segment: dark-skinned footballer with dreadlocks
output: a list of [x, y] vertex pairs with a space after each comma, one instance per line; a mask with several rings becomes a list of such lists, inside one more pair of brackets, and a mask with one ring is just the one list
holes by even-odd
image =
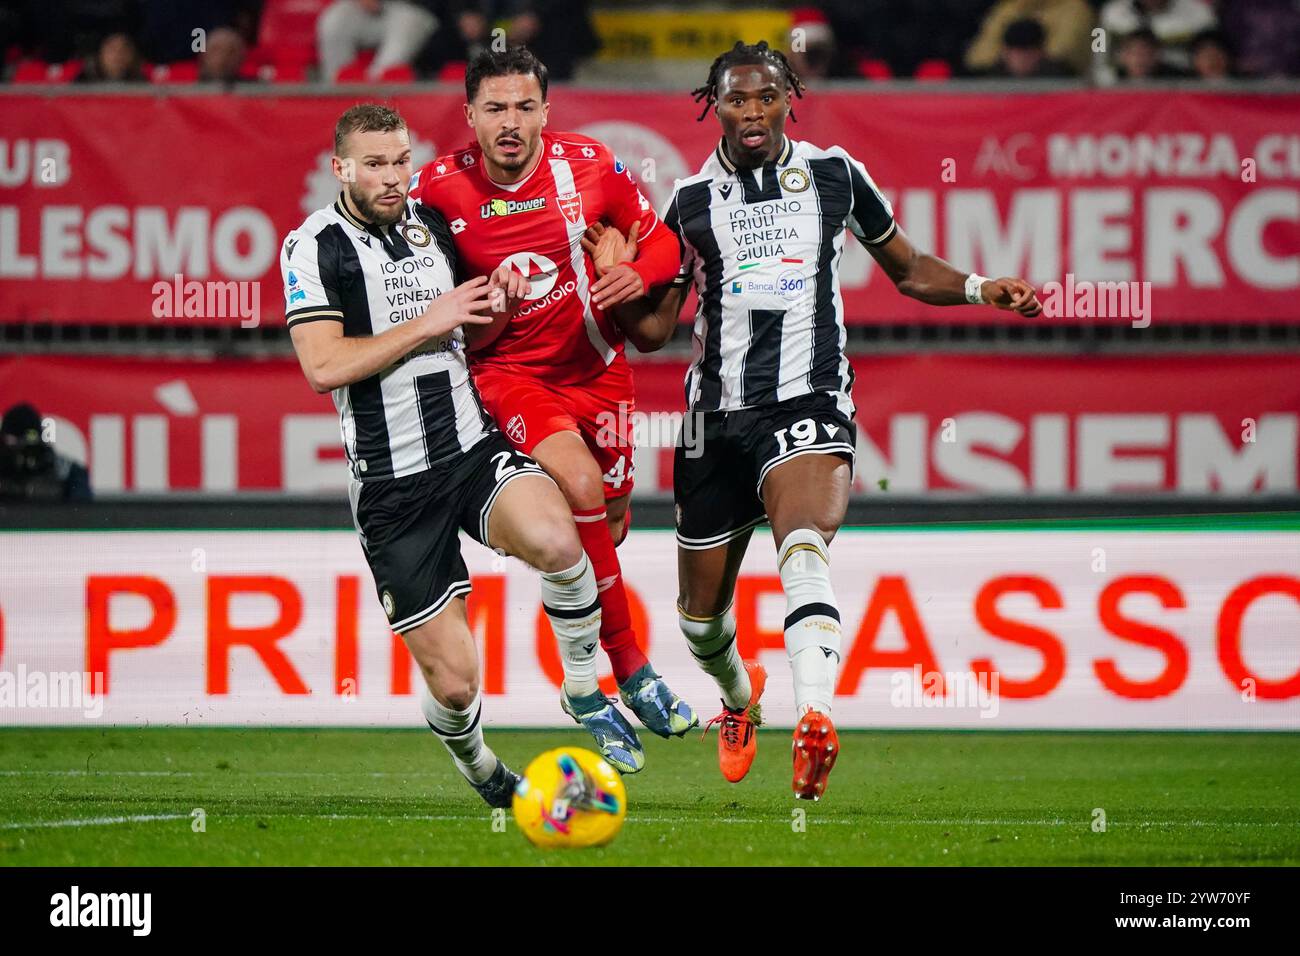
[[[987, 304], [1032, 318], [1042, 311], [1034, 289], [1020, 278], [991, 279], [965, 273], [912, 246], [863, 164], [837, 146], [823, 148], [787, 138], [784, 127], [805, 87], [781, 53], [764, 43], [738, 44], [717, 58], [694, 96], [718, 117], [723, 136], [697, 175], [678, 181], [662, 219], [681, 244], [681, 269], [676, 279], [614, 309], [617, 320], [639, 351], [654, 351], [670, 340], [691, 283], [698, 293], [693, 359], [685, 381], [692, 454], [679, 440], [674, 466], [679, 572], [679, 622], [693, 655], [721, 690], [719, 762], [727, 780], [743, 779], [753, 761], [765, 673], [760, 663], [740, 659], [731, 608], [737, 575], [754, 527], [770, 521], [787, 608], [784, 629], [797, 709], [793, 745], [793, 791], [799, 799], [820, 799], [839, 751], [831, 713], [841, 648], [841, 622], [830, 580], [829, 547], [846, 514], [856, 443], [851, 366], [845, 355], [845, 319], [838, 272], [847, 230], [862, 243], [901, 293], [932, 305]], [[623, 257], [620, 239], [609, 227], [593, 227], [599, 269]]]

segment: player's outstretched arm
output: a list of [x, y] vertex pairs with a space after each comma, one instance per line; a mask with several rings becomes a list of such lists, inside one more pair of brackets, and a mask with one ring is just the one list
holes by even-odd
[[628, 340], [642, 353], [657, 351], [670, 341], [677, 325], [678, 319], [686, 298], [688, 286], [684, 284], [666, 284], [652, 288], [644, 297], [620, 305], [611, 310], [613, 318]]
[[376, 336], [344, 337], [342, 323], [330, 320], [297, 324], [291, 327], [291, 338], [306, 378], [318, 393], [326, 393], [336, 388], [363, 380], [387, 368], [400, 358], [428, 340], [441, 337], [462, 325], [482, 325], [492, 321], [487, 277], [480, 277], [462, 284], [435, 299], [421, 315]]
[[[866, 245], [868, 250], [901, 293], [931, 305], [951, 305], [970, 304], [965, 288], [967, 276], [936, 256], [917, 250], [899, 227], [889, 240], [879, 246]], [[1021, 278], [985, 279], [980, 285], [980, 294], [983, 301], [998, 308], [1013, 311], [1027, 318], [1037, 317], [1043, 311], [1033, 287]]]

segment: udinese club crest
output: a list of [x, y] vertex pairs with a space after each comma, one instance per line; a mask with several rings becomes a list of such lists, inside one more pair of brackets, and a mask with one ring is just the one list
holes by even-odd
[[416, 247], [426, 247], [430, 245], [432, 237], [428, 229], [419, 223], [407, 222], [400, 227], [401, 234], [406, 241]]
[[808, 173], [803, 169], [792, 167], [782, 171], [779, 177], [780, 185], [785, 192], [801, 192], [807, 190], [810, 184]]

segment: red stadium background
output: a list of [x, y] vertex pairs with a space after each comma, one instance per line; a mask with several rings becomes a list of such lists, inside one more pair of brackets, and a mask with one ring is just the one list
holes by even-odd
[[[1108, 91], [1014, 94], [823, 91], [799, 103], [791, 135], [822, 145], [839, 144], [867, 165], [914, 241], [959, 265], [988, 274], [1022, 274], [1035, 283], [1066, 280], [1149, 283], [1151, 322], [1300, 322], [1300, 96]], [[238, 323], [234, 310], [205, 307], [160, 316], [158, 282], [222, 280], [261, 283], [241, 291], [258, 297], [258, 323], [284, 321], [276, 259], [281, 237], [338, 191], [329, 169], [330, 131], [337, 116], [357, 96], [45, 96], [7, 95], [0, 151], [0, 321]], [[675, 179], [696, 171], [718, 138], [716, 121], [695, 122], [696, 108], [684, 94], [558, 89], [552, 96], [552, 127], [586, 132], [611, 144], [659, 204]], [[973, 308], [935, 309], [898, 296], [860, 248], [850, 242], [841, 280], [851, 322], [988, 321], [988, 312]], [[459, 92], [420, 92], [393, 98], [411, 121], [417, 163], [468, 141]], [[1131, 321], [1129, 314], [1092, 316], [1071, 310], [1061, 321]]]
[[[302, 95], [7, 95], [0, 147], [0, 325], [17, 331], [50, 322], [86, 338], [87, 325], [161, 327], [163, 347], [137, 356], [125, 336], [104, 350], [27, 348], [0, 358], [0, 406], [35, 400], [60, 451], [88, 465], [98, 504], [47, 526], [48, 510], [10, 508], [17, 529], [0, 535], [0, 665], [62, 671], [112, 669], [109, 722], [411, 724], [409, 668], [386, 629], [347, 515], [337, 417], [329, 398], [312, 393], [287, 347], [277, 255], [283, 235], [336, 195], [329, 130], [358, 95], [318, 91]], [[857, 243], [847, 243], [841, 284], [850, 323], [860, 443], [850, 524], [872, 524], [902, 499], [921, 497], [921, 521], [954, 499], [973, 520], [1006, 517], [1035, 497], [1061, 515], [1078, 514], [1068, 495], [1118, 515], [1184, 511], [1194, 495], [1227, 498], [1218, 511], [1293, 508], [1300, 490], [1300, 351], [1284, 348], [1181, 348], [1210, 326], [1281, 326], [1293, 344], [1300, 311], [1300, 95], [1107, 90], [996, 94], [944, 90], [822, 91], [798, 104], [794, 137], [843, 147], [866, 164], [914, 241], [966, 269], [1046, 283], [1142, 283], [1148, 312], [1069, 309], [1049, 320], [1079, 333], [1153, 329], [1119, 341], [1127, 349], [1092, 355], [1060, 335], [1046, 345], [1010, 337], [963, 351], [919, 338], [875, 352], [870, 327], [1018, 323], [986, 308], [931, 308], [897, 294]], [[1294, 522], [1253, 524], [1249, 516], [1193, 531], [1126, 527], [846, 529], [836, 541], [836, 587], [852, 632], [838, 704], [845, 726], [989, 726], [979, 707], [932, 709], [906, 689], [912, 668], [967, 674], [994, 666], [1006, 681], [999, 727], [1296, 727], [1300, 693], [1295, 643], [1300, 552]], [[635, 358], [638, 408], [648, 420], [635, 467], [640, 505], [624, 558], [648, 635], [691, 693], [711, 693], [676, 639], [668, 494], [685, 356]], [[656, 205], [709, 154], [718, 132], [684, 93], [555, 89], [552, 125], [603, 139], [630, 167]], [[532, 575], [469, 546], [487, 691], [502, 722], [555, 722], [552, 645], [539, 626]], [[769, 547], [761, 534], [740, 581], [741, 640], [780, 670], [782, 605]], [[411, 122], [417, 164], [468, 141], [459, 91], [424, 91], [392, 97]], [[268, 327], [267, 347], [215, 357], [185, 326]], [[100, 717], [37, 710], [6, 715], [7, 723], [77, 722]], [[183, 523], [209, 502], [225, 510], [219, 523]], [[208, 295], [228, 281], [233, 298], [217, 309]], [[259, 510], [259, 493], [274, 495], [274, 516]], [[359, 695], [339, 690], [346, 676], [361, 679]], [[338, 512], [312, 525], [317, 502]], [[1152, 349], [1162, 325], [1180, 334]], [[790, 711], [780, 679], [775, 710]]]
[[[1300, 363], [1294, 355], [1020, 356], [903, 354], [854, 357], [860, 446], [855, 486], [860, 494], [962, 492], [996, 495], [1083, 493], [1103, 496], [1158, 492], [1239, 496], [1300, 493]], [[42, 396], [42, 412], [52, 420], [55, 445], [88, 466], [96, 492], [276, 492], [331, 495], [341, 500], [347, 481], [333, 404], [309, 389], [295, 359], [189, 360], [30, 355], [0, 358], [0, 394]], [[671, 446], [683, 401], [684, 360], [637, 362], [635, 373], [643, 443], [636, 460], [637, 493], [671, 493]]]

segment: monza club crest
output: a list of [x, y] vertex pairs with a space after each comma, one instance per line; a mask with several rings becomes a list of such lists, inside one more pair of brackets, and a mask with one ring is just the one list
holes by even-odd
[[571, 193], [557, 194], [557, 206], [566, 219], [573, 225], [582, 225], [582, 195], [578, 192]]
[[510, 440], [517, 445], [522, 446], [526, 439], [526, 426], [521, 414], [515, 414], [506, 424], [505, 431]]

